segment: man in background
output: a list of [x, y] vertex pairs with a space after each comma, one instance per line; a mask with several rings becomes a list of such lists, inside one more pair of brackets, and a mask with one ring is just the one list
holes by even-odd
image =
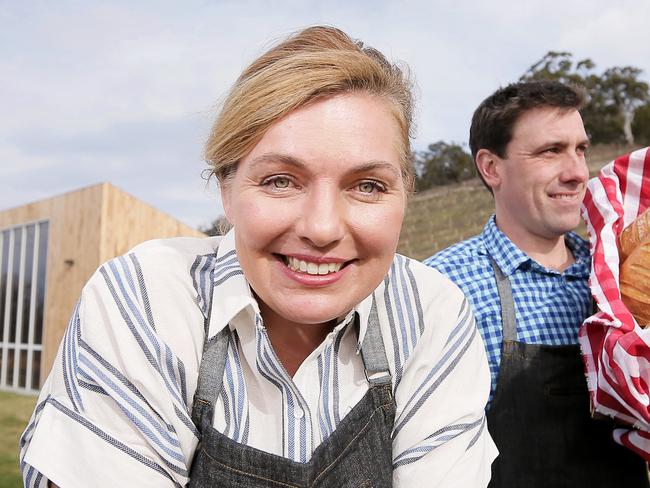
[[492, 466], [492, 487], [649, 487], [644, 461], [612, 440], [612, 423], [591, 419], [588, 392], [578, 342], [578, 328], [591, 311], [591, 297], [588, 285], [590, 262], [588, 243], [571, 231], [580, 223], [579, 212], [589, 174], [584, 155], [589, 143], [579, 111], [585, 102], [582, 91], [553, 81], [514, 83], [497, 91], [481, 103], [474, 114], [470, 132], [470, 146], [479, 176], [494, 198], [495, 212], [479, 235], [445, 249], [424, 262], [452, 278], [469, 299], [486, 346], [492, 377], [492, 386], [488, 411], [488, 427], [501, 454]]

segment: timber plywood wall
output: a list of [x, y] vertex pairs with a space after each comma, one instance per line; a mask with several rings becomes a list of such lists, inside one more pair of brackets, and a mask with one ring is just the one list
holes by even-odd
[[205, 236], [203, 234], [109, 184], [103, 183], [37, 202], [0, 212], [0, 229], [42, 220], [49, 220], [49, 228], [44, 315], [43, 348], [41, 367], [41, 383], [48, 374], [69, 319], [84, 284], [100, 264], [113, 257], [124, 253], [134, 246], [148, 239], [182, 236]]
[[[5, 211], [0, 213], [0, 228], [10, 227], [45, 219], [49, 221], [45, 300], [44, 309], [43, 350], [41, 364], [41, 383], [49, 371], [59, 343], [83, 284], [98, 266], [100, 242], [100, 225], [102, 201], [101, 187], [94, 186]], [[72, 260], [73, 264], [65, 264], [66, 260]]]

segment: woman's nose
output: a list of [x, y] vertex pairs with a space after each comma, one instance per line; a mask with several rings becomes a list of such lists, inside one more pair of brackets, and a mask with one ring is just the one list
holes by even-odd
[[345, 231], [345, 205], [343, 197], [337, 189], [326, 188], [311, 190], [304, 202], [302, 214], [299, 218], [296, 227], [296, 231], [301, 239], [307, 240], [315, 247], [322, 248], [338, 242], [343, 239]]

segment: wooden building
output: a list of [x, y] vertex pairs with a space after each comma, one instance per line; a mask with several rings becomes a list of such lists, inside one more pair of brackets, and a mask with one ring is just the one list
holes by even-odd
[[0, 212], [0, 389], [36, 393], [49, 372], [60, 342], [84, 283], [103, 262], [127, 251], [135, 245], [148, 239], [178, 236], [204, 236], [200, 232], [107, 183], [103, 183]]

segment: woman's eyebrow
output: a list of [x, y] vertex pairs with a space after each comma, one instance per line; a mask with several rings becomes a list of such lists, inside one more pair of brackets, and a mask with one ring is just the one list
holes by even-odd
[[391, 172], [396, 176], [400, 175], [399, 169], [393, 164], [389, 162], [378, 160], [374, 161], [369, 161], [361, 164], [353, 168], [350, 172], [354, 174], [363, 173], [375, 170], [387, 170]]
[[[307, 166], [303, 160], [290, 155], [279, 153], [266, 153], [254, 158], [251, 162], [251, 167], [255, 168], [257, 166], [272, 163], [277, 163], [286, 164], [304, 170]], [[352, 168], [349, 172], [351, 174], [360, 174], [375, 170], [386, 170], [397, 176], [401, 175], [399, 169], [393, 164], [389, 162], [380, 160], [372, 160], [360, 164]]]
[[305, 163], [301, 160], [292, 156], [284, 154], [278, 153], [266, 153], [254, 158], [251, 162], [251, 167], [257, 167], [255, 166], [271, 163], [281, 163], [296, 167], [301, 169], [305, 167]]

